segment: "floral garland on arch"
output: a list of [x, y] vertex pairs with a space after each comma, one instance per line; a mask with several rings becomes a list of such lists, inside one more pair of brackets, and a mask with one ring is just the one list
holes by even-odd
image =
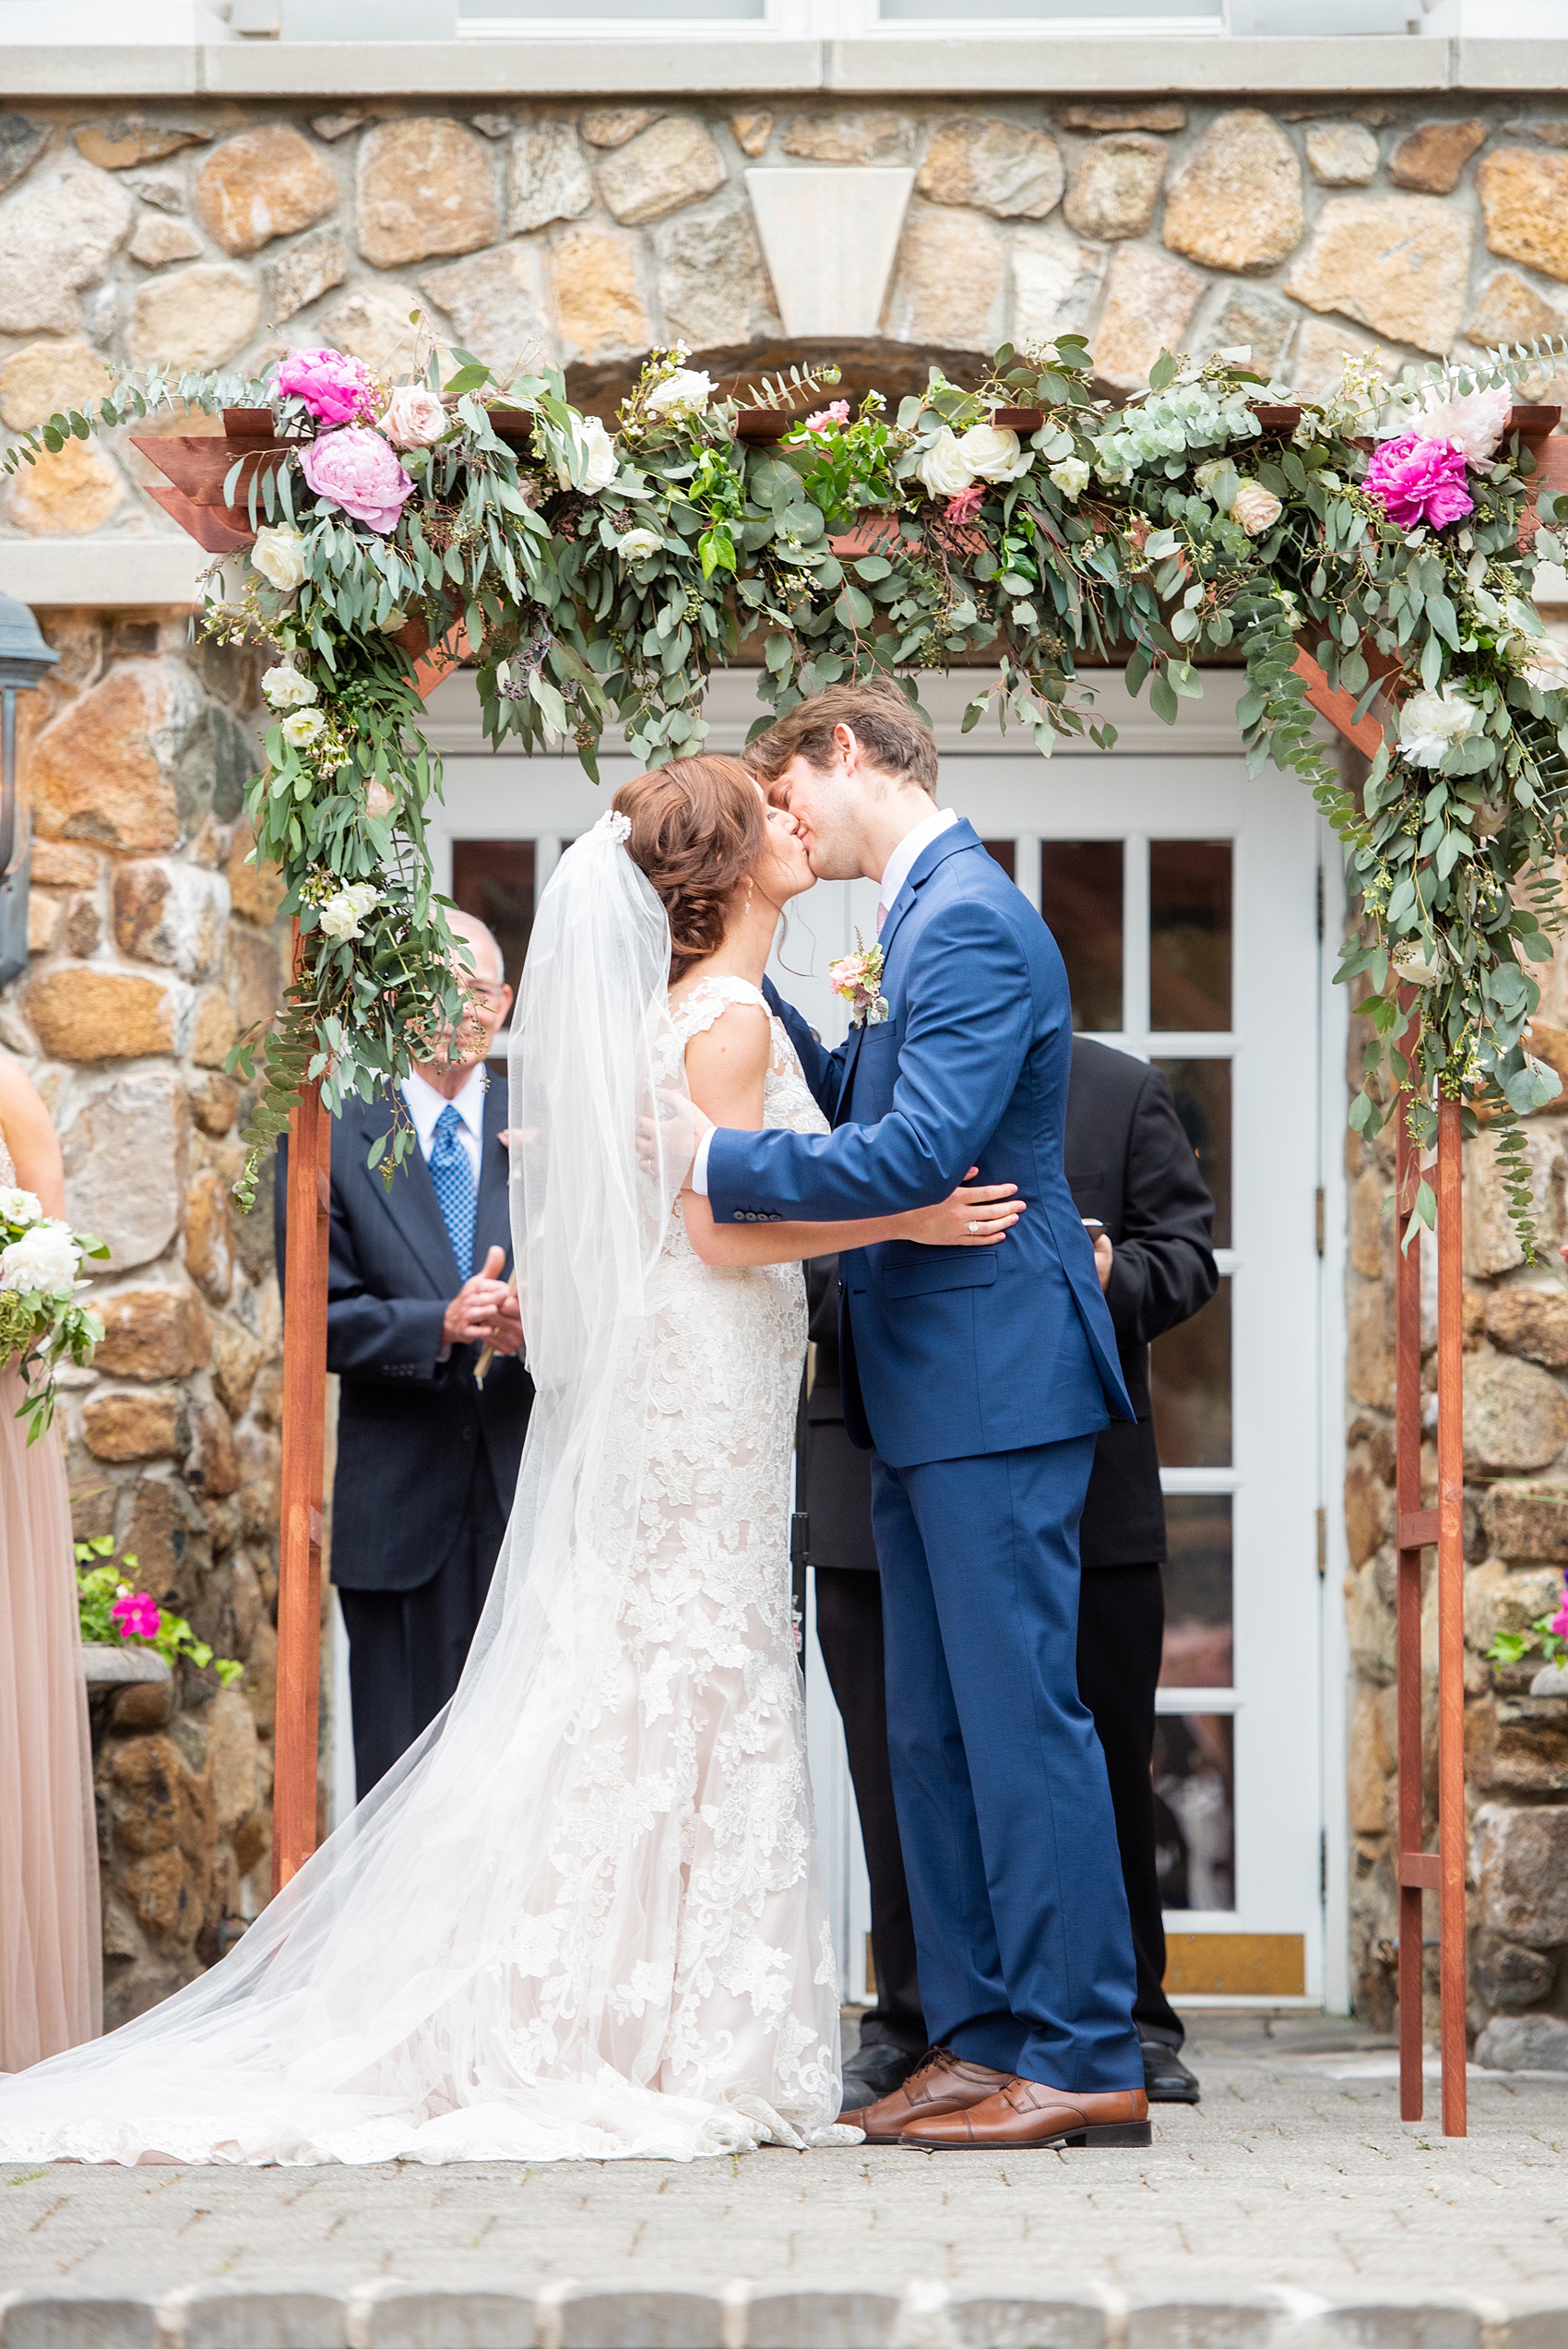
[[[302, 947], [285, 1016], [268, 1037], [242, 1197], [304, 1082], [320, 1077], [328, 1106], [388, 1087], [417, 1041], [463, 1016], [424, 836], [440, 769], [424, 739], [413, 662], [431, 645], [473, 662], [488, 736], [535, 750], [571, 742], [589, 774], [609, 725], [650, 766], [699, 746], [708, 676], [739, 657], [759, 659], [760, 729], [802, 697], [851, 675], [895, 674], [916, 702], [921, 674], [962, 663], [990, 667], [965, 716], [1022, 725], [1044, 754], [1063, 736], [1112, 742], [1077, 664], [1117, 660], [1164, 721], [1201, 692], [1201, 657], [1245, 664], [1238, 722], [1251, 770], [1269, 760], [1301, 776], [1345, 841], [1363, 918], [1341, 961], [1376, 1030], [1354, 1125], [1375, 1130], [1393, 1085], [1412, 1082], [1417, 1138], [1432, 1138], [1438, 1089], [1491, 1105], [1503, 1132], [1522, 1229], [1529, 1212], [1515, 1118], [1561, 1090], [1527, 1045], [1535, 979], [1562, 924], [1552, 862], [1568, 842], [1568, 670], [1528, 602], [1537, 559], [1563, 560], [1552, 498], [1531, 499], [1532, 454], [1509, 426], [1510, 388], [1562, 354], [1538, 344], [1390, 387], [1348, 364], [1339, 395], [1301, 405], [1231, 350], [1198, 367], [1162, 354], [1146, 390], [1117, 408], [1097, 399], [1082, 337], [1003, 350], [972, 389], [936, 374], [893, 415], [874, 391], [850, 411], [827, 366], [726, 399], [680, 350], [654, 352], [609, 427], [572, 408], [555, 373], [493, 373], [471, 353], [426, 352], [409, 382], [376, 380], [360, 360], [328, 350], [291, 353], [255, 385], [208, 376], [127, 380], [92, 415], [61, 415], [6, 452], [6, 468], [157, 408], [262, 406], [270, 435], [232, 463], [222, 494], [255, 543], [209, 575], [203, 633], [272, 644], [265, 768], [247, 795], [258, 855], [280, 866]], [[1381, 692], [1398, 716], [1358, 796], [1344, 788], [1306, 700], [1301, 650], [1365, 713]], [[410, 1147], [395, 1103], [387, 1167]], [[1399, 996], [1408, 985], [1423, 1009], [1416, 1038]], [[254, 1073], [255, 1036], [238, 1047], [238, 1073]]]

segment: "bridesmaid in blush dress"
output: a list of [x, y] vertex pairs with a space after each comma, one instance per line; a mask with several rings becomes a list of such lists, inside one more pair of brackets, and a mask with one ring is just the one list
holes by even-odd
[[[0, 2073], [15, 2072], [99, 2034], [101, 2027], [101, 1930], [89, 1735], [78, 1631], [70, 1518], [59, 1426], [28, 1446], [26, 1424], [15, 1417], [25, 1389], [15, 1365], [0, 1369]], [[17, 1184], [36, 1195], [50, 1216], [65, 1213], [61, 1151], [43, 1103], [18, 1064], [0, 1050], [0, 1186]]]

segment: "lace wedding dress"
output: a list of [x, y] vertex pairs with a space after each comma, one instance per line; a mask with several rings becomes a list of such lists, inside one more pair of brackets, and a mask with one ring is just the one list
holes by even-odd
[[[761, 999], [740, 981], [709, 981], [668, 1002], [668, 925], [651, 888], [621, 848], [625, 819], [608, 817], [566, 853], [541, 900], [513, 1033], [514, 1222], [536, 1400], [508, 1539], [462, 1683], [448, 1710], [209, 1974], [103, 2042], [0, 2081], [0, 2159], [286, 2163], [699, 2156], [760, 2145], [859, 2140], [832, 2124], [838, 2106], [837, 1985], [815, 1864], [787, 1559], [790, 1459], [807, 1317], [800, 1267], [715, 1270], [692, 1251], [675, 1184], [638, 1167], [635, 1136], [683, 1085], [684, 1045], [734, 1001]], [[766, 1121], [813, 1131], [825, 1125], [777, 1021]]]

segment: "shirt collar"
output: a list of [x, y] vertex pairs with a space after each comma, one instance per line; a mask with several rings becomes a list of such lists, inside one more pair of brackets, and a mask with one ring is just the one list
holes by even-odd
[[476, 1064], [451, 1103], [415, 1069], [403, 1079], [401, 1089], [414, 1125], [422, 1151], [427, 1158], [441, 1113], [449, 1105], [455, 1108], [475, 1139], [482, 1144], [487, 1074], [483, 1063]]
[[879, 903], [889, 912], [919, 857], [927, 846], [958, 820], [955, 810], [939, 809], [917, 826], [898, 842], [890, 854], [879, 884]]

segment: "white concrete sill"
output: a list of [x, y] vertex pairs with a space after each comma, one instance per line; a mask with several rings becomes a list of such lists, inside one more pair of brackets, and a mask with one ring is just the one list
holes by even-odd
[[516, 95], [799, 93], [887, 94], [923, 91], [1063, 96], [1102, 93], [1261, 94], [1454, 91], [1496, 89], [1535, 94], [1568, 87], [1568, 40], [1456, 41], [1415, 37], [1238, 39], [1140, 31], [1137, 39], [976, 34], [958, 30], [823, 42], [767, 37], [713, 39], [707, 31], [645, 38], [469, 39], [434, 42], [319, 43], [238, 40], [220, 44], [9, 45], [5, 55], [6, 100], [223, 96], [232, 98], [476, 97]]

